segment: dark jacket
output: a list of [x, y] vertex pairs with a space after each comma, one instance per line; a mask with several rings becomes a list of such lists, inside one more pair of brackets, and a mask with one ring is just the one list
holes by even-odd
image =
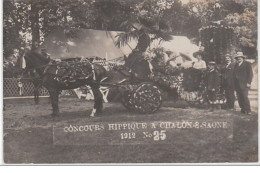
[[238, 62], [235, 66], [234, 69], [234, 75], [235, 85], [239, 85], [241, 89], [242, 88], [246, 88], [247, 83], [248, 84], [251, 84], [253, 76], [253, 73], [252, 68], [250, 63], [246, 61], [243, 61], [243, 62], [239, 67]]
[[212, 72], [208, 71], [206, 76], [207, 86], [207, 90], [211, 90], [213, 89], [217, 90], [220, 85], [220, 78], [219, 73], [215, 70], [211, 71]]
[[234, 71], [235, 63], [230, 63], [229, 66], [226, 67], [226, 65], [222, 70], [222, 78], [223, 86], [225, 87], [234, 88]]

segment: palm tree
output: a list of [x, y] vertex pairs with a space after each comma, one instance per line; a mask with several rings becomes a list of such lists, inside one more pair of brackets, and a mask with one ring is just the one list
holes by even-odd
[[155, 39], [159, 38], [163, 40], [167, 41], [171, 40], [171, 37], [169, 33], [171, 31], [167, 24], [163, 21], [161, 21], [158, 19], [148, 19], [139, 17], [138, 19], [124, 21], [120, 26], [125, 32], [121, 33], [117, 35], [118, 38], [116, 44], [119, 47], [126, 45], [131, 39], [135, 39], [138, 40], [137, 43], [136, 50], [143, 52], [149, 47], [151, 42]]

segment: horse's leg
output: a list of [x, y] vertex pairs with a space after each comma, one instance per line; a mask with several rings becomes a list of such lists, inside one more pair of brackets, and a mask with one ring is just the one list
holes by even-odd
[[39, 102], [39, 90], [42, 85], [42, 83], [37, 80], [35, 80], [34, 82], [33, 80], [34, 90], [34, 100], [35, 104], [38, 104]]
[[100, 84], [98, 83], [93, 84], [91, 85], [91, 89], [93, 93], [94, 97], [94, 107], [90, 116], [93, 117], [97, 114], [96, 113], [98, 114], [102, 112], [103, 104], [103, 98], [102, 94], [99, 89], [100, 88]]
[[52, 116], [58, 116], [59, 114], [58, 99], [59, 99], [58, 95], [59, 97], [59, 91], [56, 89], [50, 88], [48, 89], [50, 96], [51, 102], [53, 110], [53, 112]]
[[34, 91], [34, 101], [36, 105], [39, 103], [39, 93], [38, 88], [35, 88]]
[[34, 100], [35, 104], [38, 104], [39, 102], [39, 89], [41, 86], [41, 84], [34, 84], [35, 88], [34, 86]]

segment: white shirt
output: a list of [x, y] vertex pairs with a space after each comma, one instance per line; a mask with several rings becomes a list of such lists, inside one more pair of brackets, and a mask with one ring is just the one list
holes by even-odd
[[198, 69], [206, 69], [206, 65], [205, 61], [201, 60], [196, 62], [195, 62], [193, 66], [193, 68]]
[[226, 63], [226, 69], [231, 63], [230, 61], [227, 65]]
[[243, 61], [237, 64], [240, 66], [242, 66], [240, 65], [244, 62]]
[[213, 72], [214, 70], [215, 69], [211, 69], [210, 71], [209, 69], [209, 72]]

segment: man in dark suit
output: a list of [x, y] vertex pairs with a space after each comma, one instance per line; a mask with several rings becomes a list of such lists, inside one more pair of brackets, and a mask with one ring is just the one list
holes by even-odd
[[248, 98], [248, 91], [251, 86], [252, 79], [253, 77], [253, 73], [252, 68], [250, 63], [245, 61], [245, 57], [243, 54], [243, 52], [237, 52], [236, 56], [235, 57], [237, 62], [234, 69], [234, 80], [235, 88], [238, 98], [238, 102], [241, 109], [241, 113], [247, 114], [251, 114], [250, 102]]
[[225, 57], [225, 61], [226, 63], [223, 69], [222, 70], [222, 85], [225, 92], [225, 96], [227, 101], [226, 104], [226, 109], [233, 110], [234, 108], [235, 97], [234, 86], [234, 71], [235, 63], [232, 62], [231, 57], [228, 53]]

